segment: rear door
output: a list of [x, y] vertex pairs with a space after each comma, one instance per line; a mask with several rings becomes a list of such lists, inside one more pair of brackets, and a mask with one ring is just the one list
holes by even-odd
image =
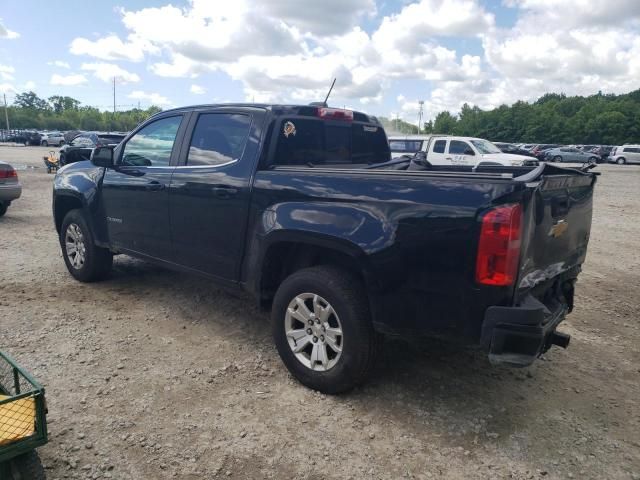
[[171, 222], [172, 254], [178, 264], [215, 276], [220, 279], [233, 282], [239, 278], [239, 269], [243, 251], [247, 223], [251, 181], [256, 165], [265, 114], [265, 110], [254, 108], [235, 109], [227, 107], [215, 109], [206, 109], [195, 112], [188, 128], [179, 163], [171, 180], [169, 198], [169, 207]]
[[447, 144], [448, 140], [443, 138], [437, 139], [431, 139], [430, 150], [428, 154], [427, 159], [432, 165], [444, 165], [451, 164], [451, 161], [446, 159]]
[[116, 149], [116, 168], [106, 170], [101, 190], [111, 244], [117, 248], [168, 261], [172, 261], [169, 218], [168, 189], [179, 151], [181, 133], [186, 126], [183, 114], [174, 114], [157, 119], [143, 126]]

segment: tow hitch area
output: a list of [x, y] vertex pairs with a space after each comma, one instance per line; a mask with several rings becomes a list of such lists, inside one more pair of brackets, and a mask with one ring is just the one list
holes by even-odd
[[504, 364], [517, 367], [524, 367], [530, 365], [541, 355], [554, 345], [567, 348], [570, 342], [570, 335], [556, 331], [556, 328], [565, 317], [568, 311], [567, 303], [558, 303], [554, 311], [549, 311], [547, 307], [533, 297], [530, 297], [518, 307], [491, 307], [487, 310], [483, 325], [481, 343], [488, 351], [489, 360], [493, 364]]
[[548, 345], [547, 350], [553, 345], [555, 345], [566, 349], [569, 345], [571, 337], [570, 335], [562, 332], [553, 331], [550, 336], [548, 340]]

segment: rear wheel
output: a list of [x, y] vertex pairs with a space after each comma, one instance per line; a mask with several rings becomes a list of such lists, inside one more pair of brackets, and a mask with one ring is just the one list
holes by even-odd
[[82, 282], [91, 282], [105, 278], [111, 270], [113, 259], [112, 253], [107, 249], [96, 246], [93, 235], [81, 210], [77, 209], [69, 211], [63, 221], [60, 233], [60, 242], [66, 267], [73, 277]]
[[28, 453], [18, 456], [8, 461], [3, 465], [0, 465], [0, 478], [10, 480], [46, 480], [45, 472], [39, 457], [35, 451], [33, 451]]
[[558, 155], [558, 156], [553, 157], [553, 162], [561, 162], [563, 161], [562, 157]]
[[599, 158], [597, 157], [590, 157], [589, 160], [590, 163], [598, 163]]
[[41, 146], [47, 147], [48, 146], [48, 142], [46, 140], [41, 142]]
[[2, 217], [7, 211], [8, 207], [9, 206], [5, 203], [0, 202], [0, 217]]
[[626, 159], [622, 157], [621, 157], [619, 158], [618, 158], [616, 162], [617, 164], [621, 164], [621, 165], [626, 163]]
[[381, 336], [373, 330], [370, 318], [368, 303], [364, 287], [357, 277], [349, 272], [332, 266], [319, 266], [301, 270], [291, 275], [281, 284], [274, 299], [272, 311], [272, 328], [275, 344], [285, 365], [294, 377], [306, 386], [324, 393], [333, 394], [347, 391], [362, 383], [370, 374], [381, 346]]

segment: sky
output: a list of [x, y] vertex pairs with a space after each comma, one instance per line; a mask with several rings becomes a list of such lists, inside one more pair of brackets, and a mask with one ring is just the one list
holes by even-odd
[[33, 0], [0, 0], [0, 93], [6, 93], [10, 103], [17, 93], [32, 90], [40, 96], [67, 95], [101, 109], [111, 109], [113, 101], [112, 81], [116, 78], [116, 101], [118, 110], [154, 104], [164, 108], [193, 104], [229, 102], [306, 103], [323, 100], [333, 78], [338, 79], [329, 104], [416, 122], [420, 101], [424, 101], [424, 119], [430, 119], [443, 109], [456, 113], [464, 102], [486, 109], [521, 100], [531, 101], [548, 92], [585, 95], [597, 93], [623, 93], [640, 88], [640, 0], [183, 0], [57, 1], [55, 5]]

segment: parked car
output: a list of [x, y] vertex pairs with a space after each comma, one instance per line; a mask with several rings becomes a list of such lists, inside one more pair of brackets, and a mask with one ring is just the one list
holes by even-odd
[[60, 166], [85, 160], [89, 160], [92, 150], [97, 147], [109, 145], [117, 145], [127, 135], [120, 133], [85, 132], [74, 137], [72, 141], [61, 148], [59, 154], [59, 162]]
[[533, 157], [531, 156], [535, 156], [531, 152], [520, 147], [514, 144], [509, 143], [497, 142], [492, 143], [496, 146], [504, 153], [519, 155]]
[[12, 202], [20, 197], [22, 192], [22, 188], [19, 182], [17, 172], [10, 164], [0, 161], [0, 217], [4, 215]]
[[636, 145], [624, 144], [626, 145], [615, 147], [613, 148], [609, 157], [608, 158], [608, 163], [627, 164], [640, 163], [640, 145]]
[[[53, 214], [65, 265], [74, 278], [85, 283], [103, 278], [110, 272], [113, 254], [125, 254], [198, 275], [232, 289], [248, 291], [261, 306], [271, 309], [273, 338], [283, 362], [295, 378], [311, 388], [328, 393], [343, 392], [364, 381], [374, 368], [382, 334], [437, 334], [483, 346], [493, 363], [526, 366], [552, 345], [568, 346], [569, 337], [555, 329], [573, 307], [575, 282], [586, 255], [596, 174], [546, 164], [535, 167], [435, 167], [433, 171], [410, 171], [408, 160], [391, 160], [386, 134], [377, 119], [360, 112], [322, 107], [240, 104], [188, 107], [160, 112], [141, 124], [116, 147], [96, 147], [89, 162], [74, 163], [60, 170], [54, 179]], [[404, 161], [405, 171], [396, 171]]]
[[48, 146], [60, 146], [64, 145], [65, 141], [64, 135], [60, 132], [40, 132], [40, 145], [47, 147]]
[[554, 144], [538, 144], [530, 150], [533, 155], [540, 161], [544, 161], [546, 151], [556, 148], [560, 148], [560, 145]]
[[9, 133], [4, 141], [14, 143], [24, 144], [25, 146], [30, 145], [40, 145], [40, 140], [41, 136], [37, 131], [27, 130], [21, 130], [19, 131], [12, 131]]
[[428, 142], [423, 143], [423, 151], [426, 151], [426, 160], [432, 165], [467, 165], [471, 166], [486, 165], [520, 166], [525, 165], [537, 165], [537, 161], [529, 155], [519, 155], [504, 153], [496, 146], [487, 140], [471, 137], [464, 137], [432, 135]]
[[595, 154], [587, 152], [584, 152], [575, 147], [560, 147], [545, 151], [545, 160], [553, 162], [569, 162], [586, 163], [584, 162], [596, 163], [599, 157]]
[[606, 162], [608, 157], [613, 149], [615, 147], [603, 145], [602, 146], [598, 146], [591, 151], [591, 153], [592, 153], [599, 156], [600, 157], [598, 161], [598, 163]]

